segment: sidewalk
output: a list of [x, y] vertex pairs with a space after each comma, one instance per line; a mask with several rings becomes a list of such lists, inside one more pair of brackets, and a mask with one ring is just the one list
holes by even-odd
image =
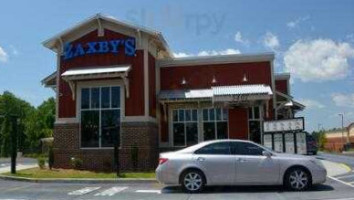
[[[19, 170], [20, 170], [32, 168], [34, 168], [38, 166], [37, 164], [17, 164], [16, 167], [17, 172]], [[4, 167], [0, 167], [0, 174], [2, 173], [6, 173], [11, 171], [11, 166], [6, 166]]]
[[327, 175], [330, 176], [337, 176], [343, 174], [345, 174], [351, 171], [352, 169], [348, 166], [346, 164], [333, 162], [325, 160], [321, 160], [321, 161], [325, 167], [327, 171]]

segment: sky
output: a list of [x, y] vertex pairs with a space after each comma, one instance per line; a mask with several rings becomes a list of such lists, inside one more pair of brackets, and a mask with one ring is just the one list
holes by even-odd
[[241, 1], [231, 0], [169, 1], [165, 0], [123, 1], [114, 0], [106, 1], [91, 0], [79, 1], [68, 0], [54, 1], [48, 0], [34, 1], [25, 1], [10, 0], [1, 2], [0, 11], [1, 26], [0, 37], [0, 92], [9, 91], [36, 106], [40, 105], [42, 101], [54, 95], [53, 91], [42, 86], [40, 81], [56, 69], [56, 58], [54, 52], [42, 46], [43, 41], [80, 22], [98, 13], [110, 16], [123, 21], [148, 27], [162, 32], [176, 57], [228, 54], [274, 52], [276, 58], [274, 62], [276, 72], [291, 72], [291, 93], [296, 100], [307, 106], [305, 110], [296, 115], [305, 117], [306, 130], [311, 131], [323, 128], [327, 129], [341, 126], [341, 119], [338, 113], [344, 113], [344, 122], [345, 126], [354, 121], [354, 1], [350, 0], [300, 0], [296, 1], [268, 0], [248, 0]]

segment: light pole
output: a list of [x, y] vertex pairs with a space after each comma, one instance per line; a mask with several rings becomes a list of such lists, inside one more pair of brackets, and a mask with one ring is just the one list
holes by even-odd
[[341, 123], [342, 137], [342, 144], [344, 147], [344, 123], [343, 125], [344, 121], [344, 114], [342, 113], [337, 114], [340, 116], [341, 116]]

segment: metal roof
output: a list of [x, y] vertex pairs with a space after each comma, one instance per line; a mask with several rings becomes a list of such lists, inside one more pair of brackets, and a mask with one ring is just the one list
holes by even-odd
[[210, 89], [196, 89], [192, 90], [161, 90], [159, 94], [159, 98], [162, 99], [192, 99], [211, 98], [213, 95], [212, 90]]
[[199, 99], [211, 99], [217, 96], [221, 96], [244, 95], [271, 95], [273, 94], [271, 89], [270, 86], [264, 85], [235, 85], [233, 86], [221, 86], [213, 87], [209, 89], [202, 89], [180, 90], [161, 90], [159, 94], [159, 98], [165, 100], [181, 100], [186, 99], [184, 100]]
[[65, 71], [62, 75], [63, 76], [70, 76], [83, 75], [98, 74], [117, 73], [122, 72], [126, 72], [130, 70], [131, 66], [129, 65], [121, 65], [119, 66], [109, 67], [101, 68], [103, 67], [91, 68], [87, 68], [73, 69]]
[[255, 95], [253, 94], [268, 95], [272, 95], [273, 93], [269, 85], [264, 85], [258, 84], [260, 85], [242, 85], [226, 86], [222, 86], [212, 87], [213, 92], [213, 96], [218, 96], [237, 95], [246, 95], [250, 94]]

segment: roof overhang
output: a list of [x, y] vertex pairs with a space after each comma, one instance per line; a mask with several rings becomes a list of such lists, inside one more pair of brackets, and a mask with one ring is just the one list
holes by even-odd
[[294, 100], [292, 96], [282, 93], [278, 91], [276, 91], [276, 94], [281, 97], [285, 99], [285, 101], [279, 103], [281, 104], [276, 108], [277, 110], [283, 107], [289, 107], [295, 110], [304, 110], [306, 106]]
[[289, 80], [290, 78], [290, 73], [279, 73], [275, 74], [275, 80]]
[[75, 95], [76, 83], [78, 81], [109, 78], [120, 78], [123, 80], [125, 88], [127, 98], [129, 98], [129, 86], [128, 73], [131, 69], [131, 65], [116, 65], [118, 66], [102, 67], [78, 68], [76, 68], [68, 70], [61, 74], [62, 79], [66, 81], [69, 85], [71, 89], [73, 97], [73, 99], [75, 99]]
[[270, 86], [264, 85], [235, 85], [233, 86], [216, 86], [209, 89], [201, 89], [179, 90], [161, 90], [159, 96], [160, 101], [165, 102], [171, 102], [176, 101], [180, 102], [201, 101], [224, 102], [229, 103], [234, 103], [246, 101], [269, 100], [273, 94]]
[[237, 54], [227, 55], [205, 56], [198, 56], [192, 57], [178, 58], [162, 59], [158, 61], [159, 63], [158, 67], [165, 67], [186, 66], [204, 65], [211, 64], [218, 64], [237, 63], [258, 62], [270, 62], [274, 60], [274, 53], [268, 52], [270, 53], [250, 54]]
[[53, 88], [51, 89], [56, 90], [56, 79], [57, 73], [56, 71], [46, 77], [41, 81], [42, 85], [44, 85], [46, 87]]
[[[43, 46], [52, 50], [57, 53], [61, 52], [58, 47], [58, 44], [63, 47], [63, 39], [67, 36], [76, 32], [81, 29], [87, 29], [91, 31], [98, 29], [98, 34], [102, 36], [104, 27], [102, 21], [110, 23], [114, 25], [122, 26], [132, 30], [138, 35], [141, 33], [147, 34], [152, 40], [156, 42], [156, 43], [159, 48], [167, 53], [167, 57], [173, 58], [173, 54], [161, 32], [160, 32], [126, 22], [120, 21], [110, 16], [106, 16], [99, 13], [81, 22], [70, 28], [65, 30], [54, 36], [42, 42]], [[93, 29], [93, 26], [98, 28]]]

